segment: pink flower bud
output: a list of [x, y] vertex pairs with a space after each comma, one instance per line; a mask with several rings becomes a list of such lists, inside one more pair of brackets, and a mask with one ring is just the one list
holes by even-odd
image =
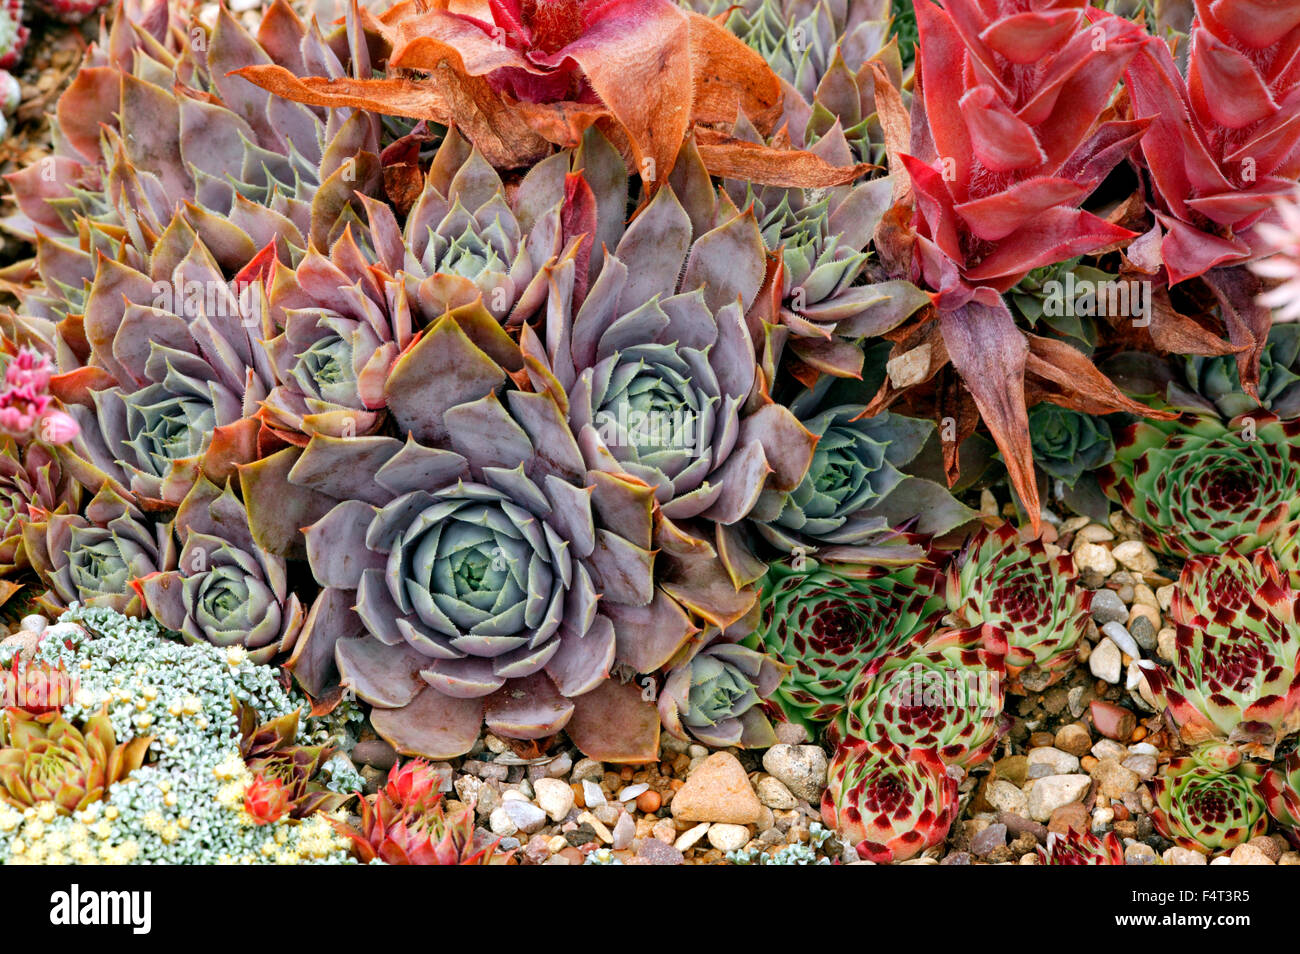
[[66, 412], [61, 410], [50, 410], [45, 413], [40, 422], [38, 434], [41, 440], [51, 444], [64, 444], [74, 439], [81, 432], [77, 421]]

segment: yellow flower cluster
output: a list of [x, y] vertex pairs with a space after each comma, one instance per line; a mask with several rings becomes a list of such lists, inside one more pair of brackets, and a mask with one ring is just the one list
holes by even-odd
[[28, 865], [106, 864], [110, 865], [129, 864], [139, 854], [139, 845], [132, 839], [115, 845], [109, 841], [112, 832], [111, 819], [117, 815], [116, 809], [95, 803], [66, 823], [52, 825], [58, 815], [49, 802], [37, 808], [29, 808], [20, 812], [8, 806], [0, 807], [0, 831], [16, 833], [10, 843], [9, 864]]

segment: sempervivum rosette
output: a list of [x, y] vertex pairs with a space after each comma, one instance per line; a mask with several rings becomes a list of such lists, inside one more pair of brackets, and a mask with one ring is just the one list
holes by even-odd
[[1186, 415], [1174, 422], [1144, 421], [1131, 425], [1116, 437], [1116, 459], [1098, 474], [1102, 489], [1142, 526], [1147, 541], [1154, 548], [1177, 557], [1218, 553], [1230, 547], [1243, 553], [1276, 543], [1280, 533], [1300, 521], [1300, 420], [1282, 420], [1262, 411], [1225, 423], [1211, 417]]
[[312, 248], [293, 269], [277, 262], [267, 287], [271, 324], [280, 332], [264, 342], [276, 381], [256, 415], [286, 442], [303, 445], [313, 432], [338, 436], [373, 433], [386, 418], [383, 385], [399, 352], [410, 344], [427, 320], [437, 316], [410, 298], [401, 282], [375, 269], [349, 229], [331, 248], [327, 257]]
[[[79, 216], [126, 237], [141, 254], [167, 226], [178, 206], [226, 267], [234, 269], [273, 239], [284, 253], [329, 244], [356, 215], [356, 193], [372, 192], [379, 184], [379, 123], [375, 116], [345, 109], [326, 114], [272, 96], [229, 71], [253, 63], [278, 63], [292, 70], [321, 69], [333, 75], [368, 74], [368, 63], [348, 61], [349, 37], [341, 30], [328, 38], [303, 22], [285, 1], [270, 6], [254, 38], [223, 8], [210, 31], [159, 4], [137, 20], [121, 15], [88, 55], [88, 63], [61, 97], [56, 110], [61, 134], [52, 178], [39, 163], [11, 177], [20, 213], [6, 223], [12, 230], [55, 237], [77, 247]], [[351, 49], [366, 50], [359, 33], [351, 38]]]
[[270, 360], [261, 342], [266, 305], [260, 279], [266, 258], [252, 261], [245, 272], [229, 281], [209, 251], [179, 215], [152, 249], [147, 272], [101, 258], [86, 304], [85, 337], [90, 344], [89, 365], [54, 379], [81, 431], [65, 460], [69, 470], [82, 484], [96, 489], [107, 481], [153, 506], [176, 505], [202, 473], [220, 481], [233, 473], [234, 464], [258, 457], [271, 438], [254, 415], [273, 382]]
[[947, 600], [955, 618], [964, 626], [988, 623], [1002, 630], [1008, 642], [1006, 662], [1011, 690], [1019, 692], [1024, 690], [1028, 668], [1034, 673], [1034, 684], [1043, 687], [1060, 679], [1077, 654], [1077, 645], [1087, 625], [1092, 593], [1078, 585], [1071, 555], [1049, 556], [1039, 540], [1020, 543], [1016, 530], [1006, 523], [993, 530], [981, 530], [953, 560], [947, 572]]
[[1110, 428], [1105, 419], [1063, 408], [1049, 402], [1042, 402], [1032, 408], [1029, 414], [1029, 426], [1035, 464], [1051, 477], [1073, 487], [1083, 474], [1110, 462], [1114, 455], [1114, 442]]
[[[397, 361], [386, 383], [389, 412], [407, 438], [314, 436], [302, 451], [292, 447], [241, 470], [255, 534], [274, 548], [291, 549], [302, 525], [311, 572], [322, 586], [289, 667], [313, 695], [327, 688], [336, 665], [343, 685], [371, 704], [374, 729], [402, 752], [440, 758], [462, 754], [471, 747], [484, 721], [500, 737], [541, 740], [563, 729], [592, 757], [637, 761], [657, 754], [658, 716], [636, 685], [609, 681], [611, 667], [624, 662], [635, 672], [652, 672], [678, 650], [691, 630], [674, 604], [655, 590], [652, 574], [650, 489], [626, 478], [588, 471], [552, 391], [530, 393], [508, 387], [523, 365], [518, 349], [492, 315], [477, 303], [440, 317]], [[647, 659], [645, 645], [669, 639], [673, 629], [679, 634], [662, 659]]]
[[933, 750], [946, 764], [969, 768], [989, 758], [1006, 726], [1002, 718], [1004, 695], [1006, 640], [998, 630], [988, 624], [967, 629], [942, 629], [921, 633], [897, 650], [870, 663], [853, 681], [843, 714], [836, 724], [840, 738], [874, 740], [888, 739], [904, 748]]
[[[787, 409], [764, 398], [745, 310], [757, 294], [764, 267], [762, 246], [753, 217], [748, 211], [724, 219], [721, 224], [695, 235], [694, 219], [670, 188], [662, 188], [605, 257], [598, 275], [581, 303], [572, 300], [572, 269], [567, 262], [552, 273], [553, 288], [545, 320], [546, 344], [529, 327], [524, 333], [524, 353], [543, 361], [569, 396], [569, 419], [590, 468], [633, 476], [653, 487], [663, 515], [674, 521], [699, 518], [732, 525], [748, 515], [764, 487], [792, 491], [807, 471], [815, 439]], [[714, 214], [711, 202], [693, 213]]]
[[1264, 802], [1254, 789], [1264, 773], [1262, 768], [1242, 758], [1238, 751], [1225, 744], [1207, 743], [1188, 755], [1173, 759], [1151, 786], [1155, 804], [1151, 816], [1156, 830], [1182, 847], [1206, 854], [1224, 853], [1266, 831], [1269, 822]]
[[131, 586], [132, 582], [151, 573], [175, 566], [175, 548], [165, 527], [151, 519], [106, 484], [85, 507], [84, 513], [49, 512], [25, 523], [22, 530], [25, 550], [32, 565], [48, 588], [37, 600], [52, 615], [58, 615], [71, 603], [107, 607], [130, 616], [144, 616], [143, 603]]
[[1156, 701], [1166, 708], [1185, 741], [1193, 744], [1210, 739], [1227, 739], [1248, 754], [1270, 759], [1275, 746], [1300, 729], [1300, 621], [1295, 613], [1300, 594], [1293, 590], [1268, 550], [1262, 549], [1247, 557], [1230, 550], [1221, 556], [1196, 556], [1185, 565], [1171, 611], [1176, 625], [1176, 657], [1168, 671], [1150, 662], [1141, 663], [1146, 681]]
[[1300, 845], [1300, 753], [1293, 753], [1271, 767], [1257, 785], [1256, 792], [1265, 803], [1269, 813], [1281, 828], [1282, 833], [1295, 845]]
[[864, 418], [865, 405], [871, 398], [862, 382], [825, 376], [790, 402], [790, 409], [818, 439], [807, 474], [796, 488], [787, 494], [765, 489], [749, 520], [755, 531], [784, 554], [826, 546], [849, 546], [874, 559], [901, 558], [901, 563], [922, 556], [921, 550], [893, 528], [904, 525], [920, 534], [944, 534], [973, 515], [938, 483], [908, 475], [902, 469], [915, 459], [934, 430], [933, 423], [885, 411]]
[[67, 475], [54, 448], [40, 441], [32, 441], [21, 447], [12, 437], [0, 436], [0, 574], [7, 575], [17, 567], [28, 564], [23, 542], [24, 527], [31, 518], [32, 513], [55, 514], [74, 512], [78, 509], [83, 489]]
[[[894, 181], [887, 177], [817, 192], [769, 187], [756, 190], [746, 183], [728, 181], [728, 190], [738, 207], [752, 206], [766, 246], [774, 257], [768, 282], [755, 313], [768, 323], [789, 329], [791, 352], [811, 369], [842, 377], [861, 378], [863, 367], [862, 339], [886, 334], [930, 302], [924, 292], [907, 281], [867, 281], [867, 247], [891, 201]], [[852, 163], [848, 145], [837, 129], [813, 145], [810, 151], [834, 163]]]
[[926, 562], [913, 562], [901, 566], [824, 559], [820, 561], [797, 555], [794, 559], [773, 563], [761, 583], [761, 621], [749, 644], [764, 650], [792, 669], [772, 699], [786, 717], [814, 731], [841, 715], [851, 681], [868, 662], [902, 645], [919, 632], [936, 623], [943, 614], [942, 574]]
[[1043, 865], [1125, 865], [1124, 845], [1113, 831], [1100, 836], [1084, 831], [1078, 831], [1068, 827], [1062, 832], [1049, 832], [1045, 845], [1037, 848], [1038, 862]]
[[958, 812], [957, 781], [933, 750], [901, 748], [886, 739], [875, 743], [859, 741], [839, 747], [830, 763], [828, 785], [822, 797], [821, 814], [826, 824], [835, 828], [863, 860], [882, 863], [903, 862], [944, 841]]
[[[797, 487], [808, 469], [816, 439], [787, 408], [771, 400], [744, 314], [758, 293], [765, 269], [762, 241], [751, 212], [738, 213], [724, 195], [716, 197], [697, 155], [688, 145], [673, 172], [676, 185], [661, 188], [621, 235], [606, 236], [598, 268], [591, 242], [574, 243], [550, 273], [550, 294], [539, 330], [523, 325], [521, 340], [529, 381], [535, 390], [557, 389], [567, 395], [568, 419], [589, 470], [628, 476], [653, 488], [658, 512], [654, 546], [664, 552], [659, 578], [667, 593], [707, 621], [724, 629], [750, 609], [756, 596], [748, 585], [762, 572], [734, 531], [752, 511], [764, 489], [787, 493]], [[590, 212], [619, 216], [626, 196], [624, 173], [613, 186], [587, 190]]]
[[368, 202], [372, 231], [386, 266], [393, 272], [404, 271], [409, 293], [425, 307], [444, 311], [482, 298], [485, 307], [500, 320], [516, 324], [533, 314], [547, 295], [545, 269], [562, 250], [561, 205], [564, 195], [564, 177], [549, 174], [568, 159], [562, 155], [530, 172], [508, 200], [502, 179], [488, 162], [456, 132], [446, 135], [424, 180], [424, 186], [405, 219], [399, 244], [396, 220], [387, 206]]
[[717, 747], [737, 746], [761, 748], [776, 744], [777, 737], [760, 704], [776, 690], [788, 668], [776, 662], [767, 654], [741, 644], [738, 640], [752, 629], [752, 622], [743, 620], [722, 634], [711, 628], [669, 664], [658, 700], [659, 713], [664, 727], [680, 739], [693, 739]]
[[221, 489], [201, 478], [185, 496], [168, 528], [176, 548], [176, 564], [132, 581], [132, 586], [141, 596], [148, 611], [161, 625], [178, 632], [188, 643], [245, 648], [253, 662], [264, 663], [293, 647], [303, 623], [304, 610], [296, 594], [290, 592], [285, 561], [261, 548], [251, 536], [247, 511], [230, 486]]

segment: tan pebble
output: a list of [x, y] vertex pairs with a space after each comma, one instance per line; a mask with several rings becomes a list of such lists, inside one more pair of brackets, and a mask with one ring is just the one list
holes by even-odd
[[1102, 576], [1109, 576], [1115, 569], [1117, 565], [1115, 559], [1107, 549], [1097, 544], [1084, 542], [1074, 550], [1074, 558], [1076, 565], [1080, 571], [1091, 570], [1098, 573]]
[[678, 851], [685, 852], [699, 842], [707, 833], [710, 827], [710, 823], [704, 822], [692, 827], [676, 839], [674, 846]]
[[1098, 524], [1090, 524], [1079, 529], [1076, 533], [1076, 541], [1095, 544], [1114, 540], [1114, 533], [1107, 528]]
[[1112, 550], [1112, 554], [1119, 563], [1127, 568], [1139, 573], [1155, 572], [1157, 568], [1156, 558], [1145, 544], [1135, 539], [1118, 543]]

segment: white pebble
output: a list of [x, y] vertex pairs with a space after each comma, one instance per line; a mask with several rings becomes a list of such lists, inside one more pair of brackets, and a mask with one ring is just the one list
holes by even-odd
[[1112, 621], [1101, 627], [1101, 632], [1112, 640], [1121, 651], [1133, 659], [1141, 659], [1141, 652], [1136, 642], [1128, 631], [1122, 624]]
[[593, 809], [606, 803], [606, 799], [604, 793], [599, 784], [589, 779], [584, 779], [582, 783], [585, 806], [589, 809]]
[[628, 801], [636, 798], [649, 789], [649, 784], [644, 782], [627, 786], [620, 790], [618, 794], [618, 801], [623, 802]]

